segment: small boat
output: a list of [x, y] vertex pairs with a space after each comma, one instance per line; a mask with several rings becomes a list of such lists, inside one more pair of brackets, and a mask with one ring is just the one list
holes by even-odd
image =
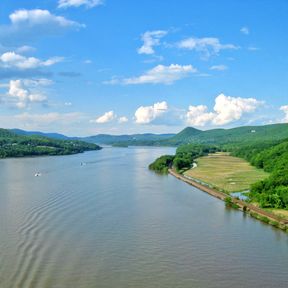
[[34, 176], [37, 177], [41, 176], [42, 174], [40, 172], [36, 172]]

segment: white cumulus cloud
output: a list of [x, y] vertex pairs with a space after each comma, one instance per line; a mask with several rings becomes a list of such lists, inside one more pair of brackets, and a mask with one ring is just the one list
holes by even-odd
[[167, 112], [168, 108], [168, 106], [167, 102], [163, 101], [164, 102], [158, 102], [150, 106], [141, 106], [136, 110], [135, 115], [135, 122], [139, 124], [148, 124], [152, 122], [156, 119], [160, 117]]
[[284, 116], [283, 122], [287, 122], [288, 124], [288, 105], [283, 105], [285, 106], [281, 106], [280, 109], [282, 111], [285, 113], [285, 118]]
[[157, 31], [148, 31], [143, 34], [142, 33], [141, 40], [143, 41], [143, 45], [138, 49], [138, 53], [141, 54], [155, 54], [154, 47], [160, 45], [160, 39], [166, 35], [167, 33], [167, 31], [159, 30], [155, 30]]
[[[145, 83], [158, 84], [160, 83], [165, 84], [171, 84], [176, 81], [186, 77], [190, 74], [192, 73], [196, 73], [197, 71], [198, 70], [191, 65], [186, 65], [172, 64], [168, 66], [162, 65], [158, 65], [145, 73], [142, 75], [137, 77], [127, 78], [126, 78], [121, 81], [122, 80], [117, 80], [116, 84], [117, 83], [121, 83], [126, 85], [135, 84], [147, 84]], [[115, 83], [115, 79], [114, 78], [114, 82], [113, 85]]]
[[216, 112], [216, 116], [213, 120], [214, 124], [219, 125], [221, 125], [229, 123], [233, 121], [238, 120], [241, 118], [244, 113], [247, 113], [255, 111], [257, 107], [258, 107], [264, 103], [253, 98], [246, 98], [226, 96], [224, 94], [220, 94], [220, 95], [216, 97], [215, 102], [214, 111]]
[[5, 52], [7, 53], [3, 53], [0, 57], [0, 66], [6, 68], [15, 68], [23, 70], [30, 69], [36, 69], [41, 67], [50, 66], [62, 61], [64, 59], [61, 57], [53, 57], [43, 61], [37, 58], [33, 57], [26, 57], [21, 55], [14, 52]]
[[31, 26], [46, 25], [52, 25], [62, 27], [72, 27], [70, 26], [79, 27], [83, 27], [83, 25], [71, 20], [65, 18], [65, 17], [61, 16], [57, 16], [51, 13], [47, 10], [37, 9], [30, 10], [22, 9], [21, 10], [17, 10], [11, 14], [9, 15], [12, 25], [23, 26], [21, 25], [33, 27]]
[[116, 117], [115, 112], [111, 110], [112, 111], [106, 112], [101, 116], [93, 120], [90, 120], [90, 123], [95, 123], [100, 124], [107, 123], [113, 121]]
[[186, 114], [187, 122], [187, 124], [194, 126], [203, 126], [207, 124], [209, 122], [215, 117], [214, 113], [210, 112], [207, 112], [208, 108], [207, 106], [203, 105], [194, 106], [190, 105]]
[[126, 116], [122, 116], [118, 118], [118, 122], [122, 124], [123, 123], [124, 123], [128, 122], [128, 118]]
[[49, 10], [35, 9], [29, 10], [25, 9], [21, 9], [15, 11], [9, 15], [10, 23], [4, 25], [0, 25], [0, 32], [1, 44], [7, 47], [13, 47], [24, 44], [20, 50], [16, 51], [22, 53], [31, 52], [31, 47], [26, 45], [29, 44], [39, 38], [46, 37], [52, 35], [58, 35], [64, 32], [71, 30], [78, 30], [85, 27], [85, 25], [69, 19], [63, 16], [54, 15]]
[[25, 108], [31, 103], [42, 103], [46, 101], [47, 97], [43, 94], [39, 92], [33, 92], [26, 86], [22, 80], [11, 80], [9, 83], [9, 89], [7, 95], [11, 98], [13, 102], [15, 102], [16, 107], [21, 109]]
[[190, 37], [183, 40], [177, 43], [178, 48], [189, 50], [194, 50], [201, 53], [204, 58], [208, 58], [213, 55], [217, 55], [221, 50], [233, 49], [237, 49], [238, 47], [232, 44], [222, 44], [218, 38], [210, 37], [198, 38], [194, 37]]
[[87, 8], [92, 8], [103, 4], [103, 1], [101, 0], [59, 0], [58, 3], [58, 8], [62, 8], [75, 7], [85, 6]]
[[253, 112], [260, 106], [264, 103], [253, 98], [249, 98], [233, 97], [220, 94], [215, 99], [215, 104], [213, 108], [213, 111], [209, 112], [208, 107], [203, 105], [195, 106], [189, 106], [188, 112], [186, 114], [186, 120], [189, 125], [202, 126], [209, 124], [216, 125], [224, 125], [240, 119], [244, 115], [242, 114]]

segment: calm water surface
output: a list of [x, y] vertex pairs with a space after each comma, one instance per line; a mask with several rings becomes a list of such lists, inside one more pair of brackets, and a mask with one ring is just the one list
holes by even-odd
[[[107, 148], [100, 151], [62, 157], [49, 157], [18, 159], [6, 159], [0, 161], [0, 288], [104, 288], [150, 287], [164, 288], [253, 287], [288, 287], [288, 236], [283, 232], [261, 223], [237, 211], [227, 210], [222, 202], [170, 176], [158, 176], [148, 170], [147, 165], [159, 155], [175, 152], [169, 148]], [[41, 178], [33, 175], [38, 171], [42, 173]]]

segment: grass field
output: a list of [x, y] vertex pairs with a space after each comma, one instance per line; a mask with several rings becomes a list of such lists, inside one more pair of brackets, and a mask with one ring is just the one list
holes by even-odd
[[265, 209], [267, 210], [274, 213], [275, 214], [286, 219], [288, 219], [288, 210], [280, 209]]
[[198, 179], [215, 187], [219, 189], [228, 192], [237, 192], [244, 191], [249, 189], [251, 184], [263, 179], [269, 175], [265, 172], [252, 166], [246, 161], [242, 159], [235, 157], [230, 156], [226, 153], [216, 153], [208, 156], [203, 157], [196, 159], [197, 167], [189, 170], [184, 173], [186, 175]]

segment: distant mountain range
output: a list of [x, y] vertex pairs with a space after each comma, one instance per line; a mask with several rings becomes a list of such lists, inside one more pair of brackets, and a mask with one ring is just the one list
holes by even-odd
[[11, 132], [15, 133], [15, 134], [28, 136], [35, 135], [46, 137], [54, 139], [67, 140], [75, 139], [78, 137], [72, 138], [74, 137], [69, 137], [62, 134], [56, 133], [47, 133], [36, 131], [27, 131], [19, 129], [10, 129]]
[[229, 129], [213, 129], [204, 131], [189, 127], [186, 128], [177, 134], [164, 142], [168, 144], [177, 146], [181, 144], [193, 143], [210, 144], [224, 144], [228, 143], [266, 141], [288, 139], [288, 123], [282, 123], [280, 124], [276, 124], [260, 126], [245, 126]]
[[219, 144], [243, 142], [260, 141], [281, 140], [287, 138], [288, 140], [288, 123], [283, 123], [279, 124], [275, 124], [260, 126], [245, 126], [229, 129], [222, 129], [200, 130], [192, 127], [188, 127], [176, 134], [155, 134], [149, 133], [143, 134], [121, 135], [98, 134], [98, 135], [86, 137], [70, 137], [57, 133], [46, 133], [35, 131], [26, 131], [18, 129], [11, 129], [12, 132], [22, 135], [36, 135], [43, 136], [55, 139], [69, 140], [79, 140], [91, 143], [113, 145], [118, 144], [130, 146], [142, 145], [159, 146], [178, 146], [182, 144], [192, 143], [211, 144]]
[[176, 135], [177, 134], [159, 134], [145, 133], [147, 134], [143, 134], [121, 135], [115, 135], [101, 134], [93, 136], [81, 138], [81, 140], [86, 141], [91, 143], [106, 144], [127, 143], [131, 145], [134, 143], [135, 144], [147, 141], [148, 142], [158, 142], [164, 140], [169, 139]]
[[99, 134], [97, 135], [85, 137], [69, 137], [65, 135], [57, 133], [47, 133], [36, 131], [27, 131], [19, 129], [10, 129], [10, 131], [19, 135], [35, 135], [47, 137], [55, 139], [68, 140], [78, 140], [85, 141], [90, 143], [105, 144], [110, 145], [118, 143], [123, 143], [130, 142], [128, 143], [147, 141], [157, 141], [169, 139], [177, 134], [156, 134], [148, 133], [142, 134], [120, 135]]

